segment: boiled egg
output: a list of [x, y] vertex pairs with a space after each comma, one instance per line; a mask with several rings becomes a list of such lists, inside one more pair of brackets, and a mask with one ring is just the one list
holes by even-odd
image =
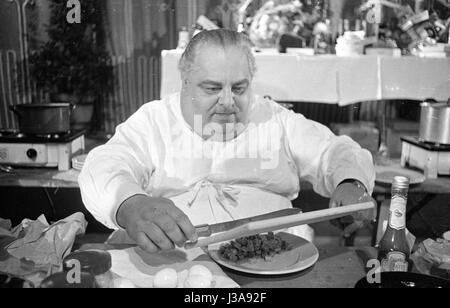
[[213, 275], [211, 271], [205, 266], [201, 265], [193, 265], [189, 270], [188, 276], [196, 276], [194, 275], [202, 276], [206, 278], [211, 281], [213, 280]]
[[165, 268], [156, 273], [154, 277], [153, 283], [153, 287], [156, 288], [176, 288], [178, 285], [178, 275], [175, 269], [171, 268]]
[[211, 280], [204, 276], [196, 275], [189, 275], [186, 279], [184, 283], [184, 287], [187, 288], [211, 288], [212, 282]]
[[125, 278], [115, 278], [113, 282], [114, 288], [136, 288], [136, 287], [133, 282]]

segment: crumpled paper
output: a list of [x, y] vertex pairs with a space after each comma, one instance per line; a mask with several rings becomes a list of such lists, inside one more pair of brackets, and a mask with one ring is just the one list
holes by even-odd
[[431, 239], [428, 239], [420, 243], [415, 253], [410, 257], [414, 262], [414, 264], [418, 271], [423, 274], [440, 276], [444, 278], [450, 278], [450, 242], [446, 240], [442, 239], [438, 239], [435, 241]]
[[44, 272], [49, 273], [60, 268], [64, 257], [71, 251], [74, 242], [77, 235], [85, 234], [87, 223], [82, 213], [76, 213], [51, 225], [50, 226], [43, 214], [35, 221], [27, 219], [23, 220], [21, 224], [11, 230], [11, 222], [0, 218], [0, 272], [24, 278]]

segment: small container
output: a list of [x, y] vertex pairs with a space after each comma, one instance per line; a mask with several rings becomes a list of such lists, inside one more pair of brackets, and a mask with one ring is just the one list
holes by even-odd
[[86, 273], [95, 276], [96, 287], [101, 288], [113, 288], [113, 278], [112, 274], [110, 270], [112, 266], [111, 256], [108, 252], [100, 250], [87, 250], [85, 251], [79, 251], [69, 254], [63, 261], [63, 268], [64, 272], [68, 272], [76, 268], [76, 262], [78, 262], [82, 273]]
[[187, 46], [190, 40], [188, 28], [184, 27], [179, 31], [178, 45], [177, 48], [180, 49], [185, 49]]

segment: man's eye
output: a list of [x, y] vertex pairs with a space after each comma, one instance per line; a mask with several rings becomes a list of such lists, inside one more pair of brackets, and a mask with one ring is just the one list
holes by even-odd
[[246, 91], [246, 87], [236, 87], [231, 90], [234, 92], [234, 93], [239, 95], [244, 93]]
[[216, 93], [222, 90], [220, 89], [222, 88], [216, 87], [206, 87], [205, 90], [206, 92], [211, 93]]

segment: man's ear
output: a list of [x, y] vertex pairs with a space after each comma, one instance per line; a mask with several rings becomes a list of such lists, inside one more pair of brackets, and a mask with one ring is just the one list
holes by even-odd
[[184, 86], [188, 85], [189, 81], [188, 82], [188, 77], [186, 73], [181, 73], [181, 76], [182, 86]]

